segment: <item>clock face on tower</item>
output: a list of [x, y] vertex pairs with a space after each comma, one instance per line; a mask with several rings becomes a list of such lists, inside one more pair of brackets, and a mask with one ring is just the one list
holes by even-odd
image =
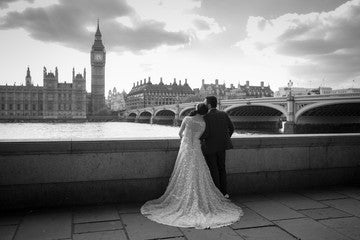
[[97, 62], [101, 62], [103, 59], [103, 55], [100, 53], [96, 53], [94, 56], [94, 60]]

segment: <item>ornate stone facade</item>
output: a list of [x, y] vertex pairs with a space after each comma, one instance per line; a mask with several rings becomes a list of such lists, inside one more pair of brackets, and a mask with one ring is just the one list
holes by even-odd
[[126, 110], [126, 102], [125, 100], [127, 95], [125, 91], [121, 92], [121, 93], [116, 91], [118, 90], [114, 87], [112, 91], [110, 90], [109, 89], [107, 101], [108, 107], [110, 109], [113, 111], [121, 111]]
[[86, 119], [86, 71], [84, 68], [84, 73], [75, 75], [75, 69], [73, 69], [73, 76], [72, 83], [58, 83], [58, 70], [56, 67], [55, 72], [56, 73], [48, 72], [44, 66], [43, 75], [43, 87], [35, 86], [33, 85], [31, 80], [30, 69], [27, 69], [27, 73], [25, 78], [26, 82], [26, 86], [7, 86], [9, 85], [0, 86], [0, 119], [20, 119], [24, 120], [39, 119]]
[[146, 77], [142, 82], [142, 80], [135, 85], [134, 83], [133, 87], [128, 94], [126, 99], [126, 103], [127, 109], [131, 109], [142, 108], [152, 106], [166, 105], [173, 104], [180, 102], [188, 96], [193, 94], [193, 91], [188, 84], [186, 78], [184, 84], [181, 83], [181, 79], [178, 84], [175, 78], [172, 84], [164, 84], [162, 78], [160, 78], [160, 84], [152, 84], [150, 76], [146, 82]]

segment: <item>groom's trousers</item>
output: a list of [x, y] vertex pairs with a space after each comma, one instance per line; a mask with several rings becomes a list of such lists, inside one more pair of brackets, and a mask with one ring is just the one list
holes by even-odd
[[227, 182], [226, 178], [225, 159], [225, 150], [224, 150], [222, 151], [221, 151], [209, 154], [205, 154], [205, 159], [209, 168], [212, 178], [216, 186], [223, 194], [223, 195], [227, 194]]

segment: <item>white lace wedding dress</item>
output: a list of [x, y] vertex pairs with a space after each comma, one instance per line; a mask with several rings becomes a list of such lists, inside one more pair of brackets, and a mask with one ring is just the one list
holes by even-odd
[[146, 202], [141, 208], [141, 213], [148, 218], [159, 223], [179, 227], [194, 227], [198, 229], [223, 227], [238, 221], [243, 214], [242, 209], [223, 196], [213, 182], [210, 172], [202, 153], [199, 139], [205, 129], [205, 123], [203, 119], [199, 117], [185, 117], [183, 121], [185, 128], [179, 151], [169, 183], [165, 192], [160, 198]]

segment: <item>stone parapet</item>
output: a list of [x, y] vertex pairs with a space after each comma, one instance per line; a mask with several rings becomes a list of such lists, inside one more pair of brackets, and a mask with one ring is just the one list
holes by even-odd
[[[0, 141], [0, 207], [5, 208], [13, 208], [118, 202], [140, 202], [160, 196], [165, 189], [175, 161], [180, 143], [180, 139], [107, 139], [105, 140], [54, 140], [26, 141], [22, 140]], [[274, 135], [233, 138], [234, 149], [228, 151], [226, 160], [228, 177], [228, 187], [231, 195], [239, 195], [246, 192], [263, 192], [354, 183], [359, 180], [360, 172], [360, 134], [320, 134], [316, 135]]]

